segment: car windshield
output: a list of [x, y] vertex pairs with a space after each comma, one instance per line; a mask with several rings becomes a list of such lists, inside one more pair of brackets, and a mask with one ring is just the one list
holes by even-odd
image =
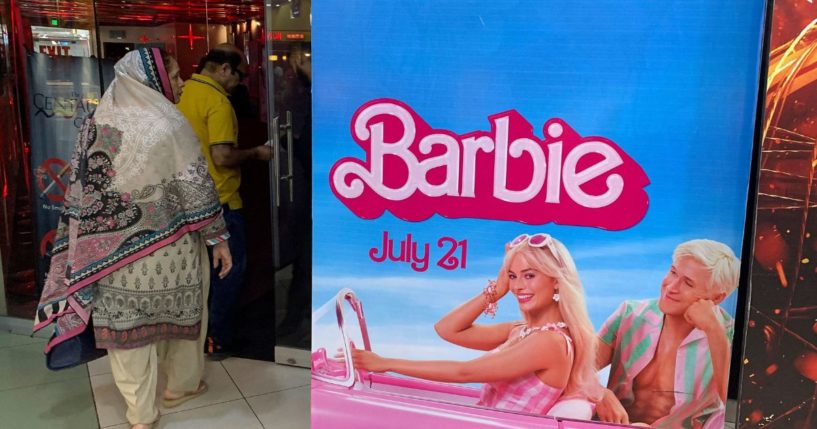
[[333, 297], [312, 313], [312, 344], [311, 348], [312, 360], [312, 372], [316, 376], [327, 381], [333, 381], [342, 382], [348, 380], [350, 359], [348, 348], [344, 344], [344, 338], [338, 318], [337, 305], [337, 297]]
[[363, 318], [362, 305], [351, 290], [343, 289], [335, 297], [313, 312], [312, 368], [315, 376], [326, 381], [339, 383], [350, 387], [354, 382], [350, 349], [355, 348], [367, 348], [365, 322]]

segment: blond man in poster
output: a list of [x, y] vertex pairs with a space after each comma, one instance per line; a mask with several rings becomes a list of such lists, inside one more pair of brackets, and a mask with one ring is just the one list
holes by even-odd
[[674, 251], [672, 265], [661, 283], [661, 293], [658, 299], [639, 301], [625, 301], [601, 328], [597, 364], [600, 369], [610, 365], [610, 377], [603, 398], [597, 405], [596, 412], [599, 419], [606, 422], [667, 428], [720, 429], [724, 427], [725, 407], [734, 319], [718, 305], [738, 287], [740, 262], [728, 246], [711, 240], [693, 240], [680, 244]]

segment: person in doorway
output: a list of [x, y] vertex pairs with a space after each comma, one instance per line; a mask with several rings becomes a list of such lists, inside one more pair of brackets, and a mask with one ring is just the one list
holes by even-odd
[[114, 67], [116, 76], [91, 117], [87, 119], [80, 131], [71, 164], [71, 176], [44, 291], [38, 307], [35, 330], [56, 321], [55, 334], [45, 351], [93, 326], [97, 348], [107, 348], [114, 380], [127, 405], [127, 418], [133, 428], [148, 428], [160, 415], [155, 402], [159, 363], [167, 374], [167, 388], [162, 396], [165, 407], [174, 407], [205, 392], [203, 346], [207, 312], [206, 303], [211, 272], [206, 247], [211, 246], [217, 276], [223, 278], [230, 272], [232, 264], [228, 242], [229, 237], [214, 184], [206, 170], [206, 163], [193, 130], [175, 106], [184, 85], [176, 60], [156, 48], [141, 48], [125, 55]]
[[240, 165], [250, 160], [270, 161], [273, 149], [266, 144], [247, 149], [238, 149], [237, 117], [227, 95], [245, 78], [248, 67], [239, 50], [231, 45], [219, 45], [208, 53], [200, 62], [200, 72], [194, 74], [185, 84], [185, 89], [178, 106], [191, 125], [197, 136], [208, 165], [209, 172], [215, 182], [228, 230], [231, 236], [229, 244], [235, 268], [223, 279], [213, 279], [209, 306], [210, 312], [206, 350], [215, 359], [221, 359], [229, 355], [233, 334], [232, 322], [236, 301], [243, 286], [246, 267], [246, 252], [245, 223], [241, 210], [243, 206], [239, 191], [241, 183]]
[[[468, 361], [424, 361], [386, 358], [369, 351], [354, 349], [352, 353], [354, 368], [376, 372], [392, 372], [433, 381], [466, 383], [483, 382], [478, 405], [547, 416], [558, 401], [569, 398], [596, 399], [600, 389], [594, 365], [597, 340], [586, 308], [583, 288], [574, 263], [565, 245], [545, 233], [530, 235], [522, 234], [506, 246], [506, 254], [496, 282], [490, 281], [484, 291], [451, 311], [434, 326], [441, 338], [459, 346], [488, 352], [481, 357]], [[479, 314], [495, 314], [497, 303], [510, 292], [514, 296], [522, 317], [522, 321], [480, 325], [474, 323]]]
[[728, 246], [712, 240], [693, 240], [680, 244], [674, 251], [672, 265], [662, 282], [659, 298], [645, 301], [625, 301], [601, 328], [597, 364], [599, 369], [611, 365], [608, 386], [596, 408], [597, 418], [606, 422], [668, 428], [720, 429], [724, 426], [730, 352], [734, 326], [733, 318], [718, 305], [738, 286], [740, 262]]

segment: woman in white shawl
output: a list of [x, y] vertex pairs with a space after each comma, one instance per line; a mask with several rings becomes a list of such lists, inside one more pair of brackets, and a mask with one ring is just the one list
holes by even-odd
[[72, 160], [71, 180], [54, 247], [51, 264], [35, 321], [35, 331], [54, 322], [56, 330], [45, 352], [93, 327], [97, 347], [108, 349], [114, 379], [128, 406], [127, 417], [134, 428], [147, 428], [160, 417], [154, 400], [160, 361], [168, 378], [163, 404], [170, 408], [202, 393], [208, 388], [201, 379], [204, 365], [202, 326], [206, 327], [207, 292], [209, 288], [208, 246], [212, 246], [215, 267], [221, 265], [220, 276], [226, 275], [232, 265], [218, 197], [194, 132], [175, 106], [183, 87], [177, 62], [157, 48], [142, 48], [127, 54], [115, 65], [116, 79], [111, 83], [94, 114], [81, 128]]

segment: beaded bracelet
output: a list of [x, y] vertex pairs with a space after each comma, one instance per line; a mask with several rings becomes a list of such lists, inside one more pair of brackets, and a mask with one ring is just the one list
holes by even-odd
[[487, 284], [483, 291], [484, 301], [485, 299], [484, 309], [484, 313], [492, 318], [494, 318], [498, 308], [497, 301], [496, 281], [489, 279]]

